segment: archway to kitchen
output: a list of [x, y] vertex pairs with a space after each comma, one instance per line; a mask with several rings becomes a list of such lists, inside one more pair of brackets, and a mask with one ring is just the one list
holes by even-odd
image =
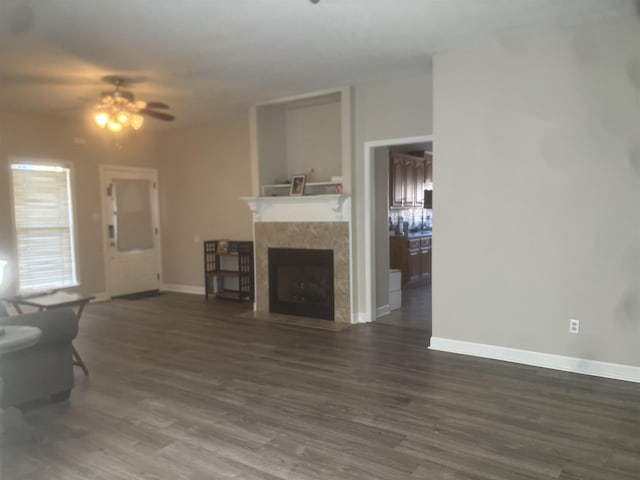
[[[431, 239], [430, 222], [431, 208], [424, 209], [424, 188], [432, 188], [430, 164], [423, 174], [420, 166], [410, 172], [408, 181], [413, 187], [407, 192], [395, 192], [395, 202], [390, 181], [390, 175], [398, 188], [403, 188], [403, 183], [390, 172], [391, 157], [410, 163], [421, 156], [425, 163], [416, 162], [423, 166], [432, 160], [433, 137], [430, 135], [365, 142], [364, 163], [365, 236], [364, 240], [367, 305], [373, 321], [426, 331], [429, 338], [431, 334]], [[391, 266], [400, 268], [401, 272], [393, 272]], [[402, 234], [397, 226], [400, 221], [402, 228]], [[410, 232], [404, 234], [408, 226]]]

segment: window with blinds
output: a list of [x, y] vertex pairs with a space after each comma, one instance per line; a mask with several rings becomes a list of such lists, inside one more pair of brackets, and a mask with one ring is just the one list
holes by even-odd
[[62, 166], [22, 163], [11, 163], [11, 172], [15, 225], [16, 246], [18, 259], [18, 279], [20, 294], [74, 286], [77, 282], [74, 239], [74, 232], [70, 175], [70, 169]]

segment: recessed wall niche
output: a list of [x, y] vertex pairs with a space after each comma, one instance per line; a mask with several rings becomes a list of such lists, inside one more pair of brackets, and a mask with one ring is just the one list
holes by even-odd
[[259, 196], [262, 191], [262, 186], [287, 183], [293, 175], [305, 174], [307, 183], [331, 181], [333, 177], [342, 177], [343, 193], [350, 193], [350, 169], [352, 153], [351, 128], [351, 88], [344, 88], [282, 99], [255, 106], [252, 110], [253, 134], [253, 152], [254, 172], [258, 174], [253, 184], [254, 195]]

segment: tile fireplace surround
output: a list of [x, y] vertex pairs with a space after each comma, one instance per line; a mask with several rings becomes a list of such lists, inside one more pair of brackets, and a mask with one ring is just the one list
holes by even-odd
[[254, 214], [256, 302], [255, 307], [257, 313], [269, 313], [268, 248], [300, 248], [333, 250], [334, 258], [334, 318], [337, 323], [351, 323], [350, 279], [349, 218], [350, 206], [346, 195], [320, 196], [311, 198], [267, 197], [257, 197], [245, 198]]

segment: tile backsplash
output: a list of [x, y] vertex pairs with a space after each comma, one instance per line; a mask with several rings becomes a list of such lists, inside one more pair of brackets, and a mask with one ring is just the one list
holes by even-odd
[[393, 209], [389, 209], [388, 213], [389, 229], [394, 228], [400, 222], [409, 222], [409, 228], [413, 228], [420, 227], [424, 221], [425, 224], [430, 224], [430, 220], [432, 213], [432, 209], [425, 209], [421, 207], [413, 207], [415, 208]]

